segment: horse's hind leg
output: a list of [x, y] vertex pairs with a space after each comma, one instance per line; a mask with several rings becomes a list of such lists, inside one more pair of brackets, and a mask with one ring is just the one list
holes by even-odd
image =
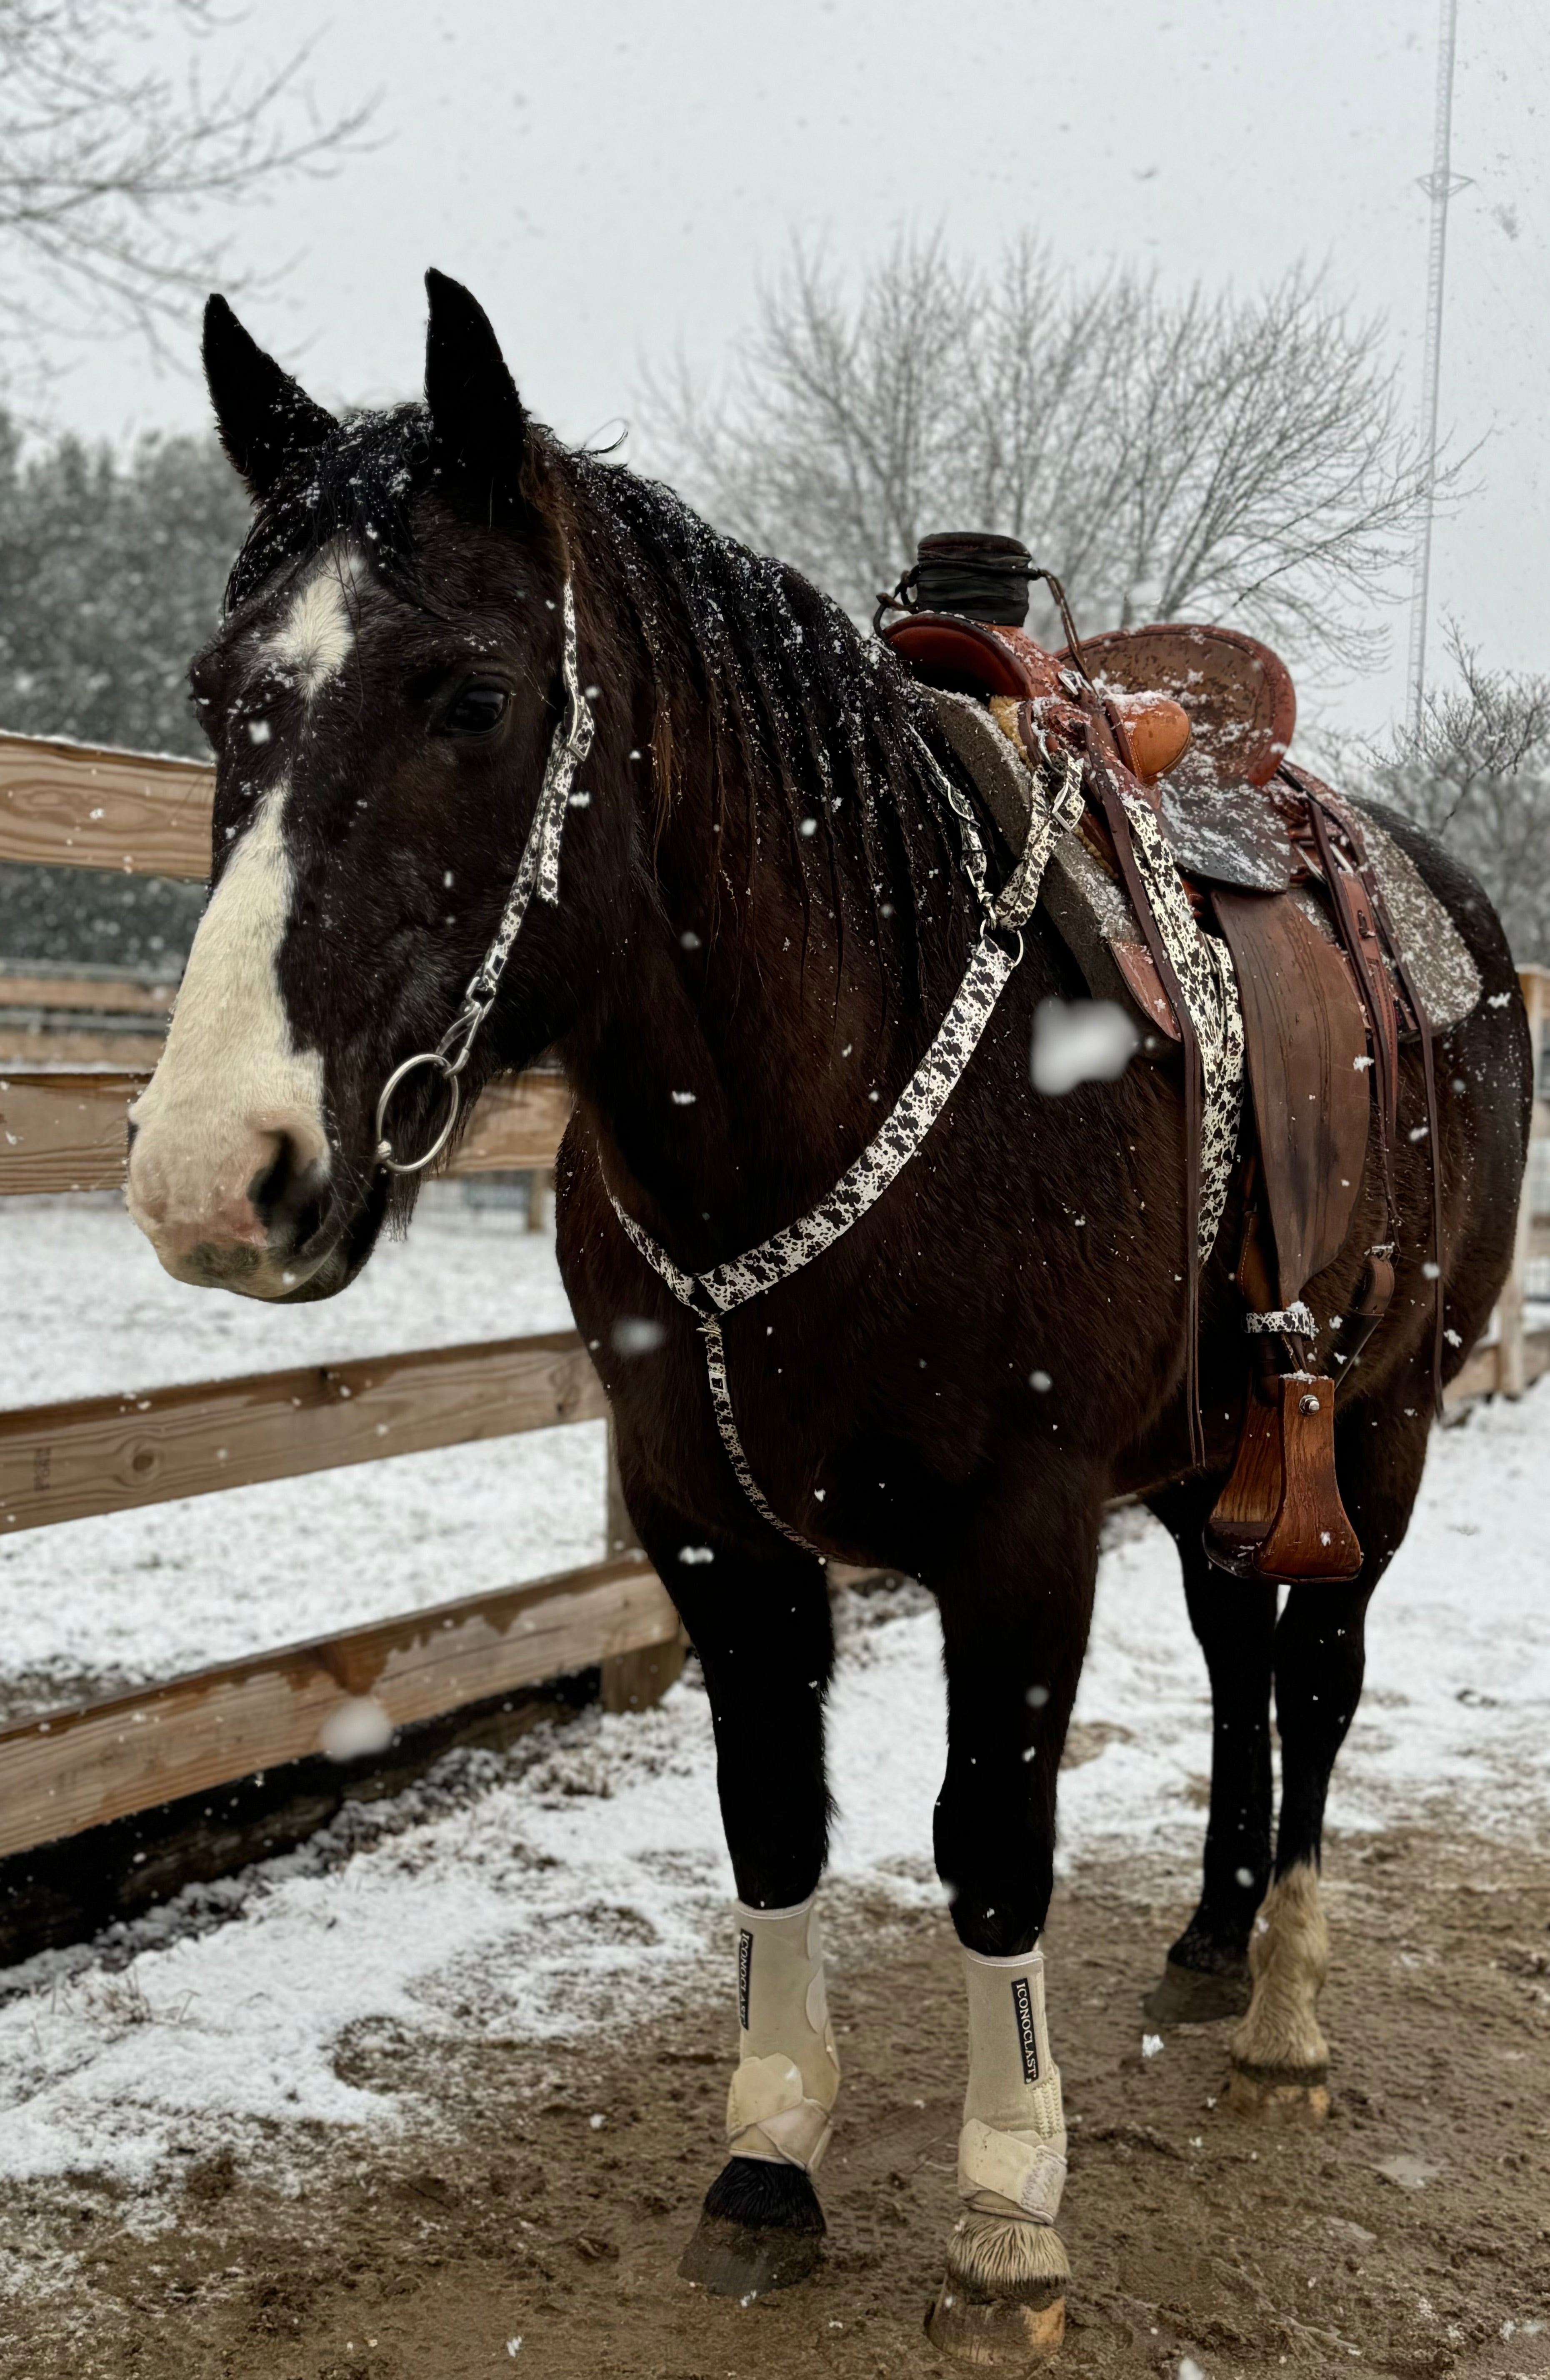
[[824, 1774], [823, 1701], [833, 1658], [826, 1577], [817, 1559], [770, 1540], [754, 1548], [633, 1505], [636, 1527], [662, 1578], [669, 1583], [703, 1668], [716, 1739], [720, 1800], [737, 1890], [735, 1961], [741, 2055], [728, 2097], [728, 2160], [708, 2193], [699, 2224], [680, 2265], [683, 2276], [718, 2294], [745, 2299], [804, 2278], [818, 2261], [826, 2227], [811, 2177], [827, 2146], [840, 2073], [825, 2005], [822, 1949], [814, 1897], [825, 1860], [829, 1807]]
[[1203, 1528], [1215, 1500], [1217, 1482], [1191, 1482], [1151, 1500], [1152, 1509], [1175, 1537], [1181, 1562], [1189, 1617], [1206, 1661], [1213, 1711], [1211, 1782], [1200, 1901], [1185, 1930], [1169, 1951], [1165, 1973], [1145, 2001], [1146, 2013], [1162, 2022], [1204, 2022], [1242, 2014], [1250, 1997], [1249, 1949], [1252, 1926], [1270, 1876], [1273, 1797], [1269, 1713], [1278, 1590], [1266, 1581], [1232, 1579], [1207, 1560], [1203, 1546]]
[[1276, 1707], [1281, 1743], [1281, 1801], [1273, 1880], [1254, 1923], [1249, 1952], [1253, 1988], [1249, 2010], [1233, 2035], [1229, 2104], [1237, 2113], [1271, 2123], [1319, 2123], [1328, 2112], [1328, 2048], [1318, 2021], [1318, 2001], [1329, 1963], [1328, 1934], [1319, 1893], [1323, 1823], [1331, 1771], [1359, 1704], [1364, 1670], [1364, 1619], [1369, 1597], [1403, 1536], [1421, 1479], [1430, 1414], [1422, 1401], [1413, 1414], [1357, 1408], [1350, 1415], [1338, 1452], [1343, 1498], [1365, 1551], [1359, 1578], [1344, 1586], [1293, 1585], [1276, 1632], [1274, 1653]]

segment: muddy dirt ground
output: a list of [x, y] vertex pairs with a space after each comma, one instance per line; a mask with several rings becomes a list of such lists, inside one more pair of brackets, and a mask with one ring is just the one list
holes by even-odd
[[[612, 2032], [569, 2046], [458, 2035], [454, 2013], [440, 2044], [359, 2034], [340, 2045], [348, 2077], [415, 2097], [428, 2112], [422, 2131], [318, 2136], [295, 2195], [261, 2185], [230, 2155], [192, 2161], [172, 2187], [175, 2220], [158, 2225], [140, 2201], [85, 2178], [0, 2192], [0, 2237], [30, 2258], [37, 2282], [0, 2307], [0, 2375], [18, 2380], [462, 2380], [514, 2372], [535, 2380], [760, 2380], [947, 2374], [921, 2329], [951, 2213], [963, 2050], [959, 1979], [946, 1920], [851, 1899], [832, 1906], [832, 1998], [847, 2072], [841, 2129], [820, 2179], [830, 2238], [816, 2279], [745, 2308], [690, 2291], [674, 2268], [717, 2157], [732, 2040], [723, 2006], [699, 1981], [679, 2007], [619, 2010]], [[1550, 1875], [1527, 1852], [1419, 1834], [1334, 1840], [1328, 1859], [1337, 1964], [1324, 2003], [1337, 2107], [1320, 2133], [1261, 2132], [1225, 2113], [1226, 2028], [1173, 2028], [1147, 2057], [1140, 2003], [1183, 1906], [1136, 1865], [1090, 1870], [1059, 1895], [1049, 1938], [1051, 2027], [1065, 2079], [1073, 2152], [1062, 2225], [1074, 2265], [1063, 2373], [1176, 2375], [1188, 2357], [1209, 2380], [1272, 2374], [1550, 2375]]]

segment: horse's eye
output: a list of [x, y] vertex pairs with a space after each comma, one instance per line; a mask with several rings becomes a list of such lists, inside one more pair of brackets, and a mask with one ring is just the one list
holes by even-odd
[[509, 693], [505, 687], [493, 682], [475, 682], [463, 687], [443, 714], [441, 722], [442, 732], [457, 735], [473, 736], [487, 735], [500, 724], [508, 706]]

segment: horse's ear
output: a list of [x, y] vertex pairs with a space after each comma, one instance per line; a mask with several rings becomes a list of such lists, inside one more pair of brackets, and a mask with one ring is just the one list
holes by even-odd
[[204, 370], [224, 449], [257, 502], [268, 496], [293, 454], [321, 445], [338, 426], [332, 415], [315, 403], [249, 335], [222, 296], [211, 295], [204, 314], [202, 350]]
[[424, 392], [430, 417], [433, 467], [445, 492], [458, 506], [480, 520], [492, 520], [517, 502], [527, 434], [527, 418], [487, 315], [470, 293], [458, 283], [432, 269], [426, 274], [429, 311]]

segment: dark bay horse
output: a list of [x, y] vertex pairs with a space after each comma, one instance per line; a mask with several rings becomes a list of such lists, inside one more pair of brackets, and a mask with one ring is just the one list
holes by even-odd
[[[1201, 1528], [1229, 1465], [1248, 1382], [1231, 1205], [1203, 1284], [1200, 1369], [1207, 1460], [1192, 1468], [1184, 1401], [1184, 1181], [1179, 1069], [1163, 1055], [1050, 1098], [1029, 1085], [1035, 1005], [1085, 990], [1042, 910], [973, 1060], [912, 1164], [818, 1259], [724, 1318], [726, 1378], [761, 1518], [719, 1431], [699, 1328], [628, 1235], [626, 1217], [690, 1274], [738, 1257], [822, 1201], [888, 1117], [954, 997], [979, 935], [955, 807], [972, 793], [903, 669], [794, 572], [720, 537], [661, 486], [560, 443], [525, 412], [484, 314], [457, 285], [432, 274], [425, 404], [337, 420], [309, 400], [212, 299], [205, 361], [223, 441], [258, 505], [218, 636], [193, 666], [194, 696], [217, 758], [212, 891], [161, 1065], [132, 1119], [130, 1210], [178, 1279], [285, 1301], [336, 1294], [414, 1196], [380, 1164], [376, 1103], [391, 1071], [445, 1035], [502, 917], [565, 719], [568, 619], [597, 739], [564, 793], [559, 895], [527, 910], [464, 1081], [558, 1050], [576, 1103], [558, 1166], [558, 1251], [571, 1302], [612, 1397], [628, 1508], [703, 1662], [737, 1893], [741, 2054], [729, 2101], [730, 2148], [685, 2268], [742, 2294], [808, 2268], [823, 2227], [813, 2182], [839, 2084], [813, 1899], [826, 1860], [825, 1698], [833, 1653], [823, 1557], [905, 1571], [940, 1604], [950, 1729], [934, 1846], [965, 1965], [971, 2047], [956, 2224], [935, 2325], [939, 2343], [981, 2361], [1021, 2360], [1058, 2341], [1068, 2262], [1056, 2228], [1066, 2146], [1039, 1946], [1051, 1894], [1057, 1773], [1088, 1630], [1105, 1500], [1138, 1493], [1173, 1533], [1214, 1697], [1214, 1767], [1202, 1894], [1169, 1970], [1206, 2014], [1249, 2000], [1232, 2047], [1247, 2108], [1306, 2119], [1326, 2103], [1317, 2000], [1328, 1957], [1317, 1885], [1325, 1795], [1362, 1688], [1365, 1604], [1408, 1526], [1431, 1425], [1430, 1187], [1418, 1061], [1402, 1070], [1396, 1297], [1338, 1410], [1340, 1482], [1367, 1556], [1354, 1583], [1278, 1591], [1209, 1568]], [[1439, 1044], [1446, 1319], [1454, 1366], [1483, 1328], [1508, 1263], [1530, 1101], [1526, 1031], [1506, 941], [1477, 885], [1432, 843], [1388, 819], [1473, 953], [1485, 997]], [[1308, 1293], [1322, 1330], [1349, 1306], [1383, 1203], [1369, 1177], [1346, 1248]], [[397, 1095], [396, 1141], [429, 1143], [446, 1087], [429, 1067]], [[1271, 1694], [1281, 1734], [1281, 1801], [1272, 1841]]]

